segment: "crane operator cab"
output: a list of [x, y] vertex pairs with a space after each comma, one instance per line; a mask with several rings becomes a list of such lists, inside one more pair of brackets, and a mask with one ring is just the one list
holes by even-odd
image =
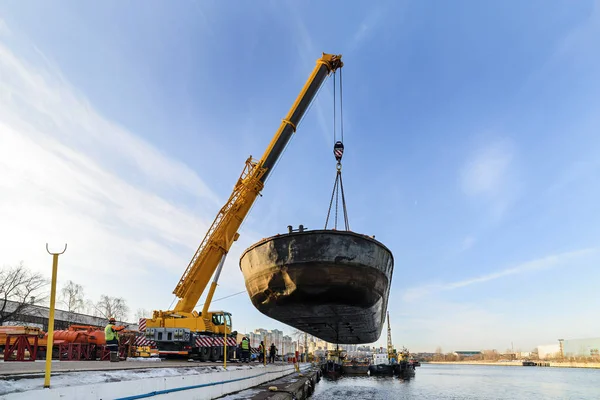
[[225, 328], [229, 334], [231, 332], [232, 324], [231, 313], [225, 312], [219, 311], [221, 312], [213, 312], [212, 318], [212, 322], [216, 329], [215, 330], [221, 334], [225, 333]]

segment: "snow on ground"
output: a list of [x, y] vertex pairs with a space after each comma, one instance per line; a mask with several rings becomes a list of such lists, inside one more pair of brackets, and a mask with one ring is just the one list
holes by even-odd
[[249, 389], [233, 394], [224, 396], [224, 397], [219, 398], [219, 400], [238, 400], [251, 399], [255, 395], [261, 392], [261, 390], [255, 389]]
[[[138, 379], [168, 377], [186, 375], [197, 375], [224, 371], [223, 366], [203, 366], [201, 367], [165, 368], [139, 369], [73, 372], [52, 374], [51, 382], [51, 386], [56, 387], [86, 385], [109, 382], [129, 381]], [[20, 392], [42, 388], [44, 383], [44, 378], [25, 378], [21, 379], [12, 379], [0, 380], [0, 395], [4, 395], [9, 393]], [[250, 366], [229, 366], [226, 370], [235, 370], [248, 369], [253, 368]]]

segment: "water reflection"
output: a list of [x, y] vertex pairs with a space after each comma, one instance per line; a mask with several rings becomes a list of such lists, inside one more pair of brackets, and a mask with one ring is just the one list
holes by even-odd
[[367, 399], [372, 400], [395, 399], [417, 399], [422, 400], [445, 399], [459, 400], [484, 399], [512, 399], [519, 400], [542, 399], [600, 399], [600, 370], [495, 366], [441, 365], [431, 365], [425, 364], [417, 369], [416, 376], [409, 380], [403, 380], [396, 377], [370, 376], [345, 376], [336, 380], [323, 379], [316, 387], [315, 393], [311, 399], [321, 400], [328, 399]]

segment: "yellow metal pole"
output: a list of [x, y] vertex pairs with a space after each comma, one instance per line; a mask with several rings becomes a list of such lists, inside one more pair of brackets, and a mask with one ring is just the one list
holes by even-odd
[[47, 252], [53, 256], [51, 291], [49, 314], [48, 333], [48, 337], [46, 349], [46, 356], [45, 373], [44, 388], [50, 388], [51, 366], [52, 358], [53, 340], [54, 322], [55, 306], [56, 288], [57, 278], [58, 256], [66, 251], [67, 246], [66, 243], [63, 251], [59, 253], [51, 253], [48, 248], [48, 244], [46, 244]]
[[227, 325], [224, 318], [224, 355], [223, 353], [224, 359], [224, 369], [226, 369], [227, 365]]

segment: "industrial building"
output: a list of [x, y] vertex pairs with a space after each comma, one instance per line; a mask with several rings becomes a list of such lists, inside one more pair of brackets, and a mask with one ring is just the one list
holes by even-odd
[[455, 351], [453, 354], [460, 357], [470, 357], [482, 355], [482, 352], [480, 351]]
[[[7, 324], [14, 325], [23, 325], [40, 328], [44, 331], [48, 330], [49, 308], [33, 304], [29, 304], [21, 310], [19, 314], [15, 315], [14, 320]], [[56, 309], [54, 326], [56, 330], [68, 329], [69, 326], [74, 324], [104, 327], [107, 322], [106, 318], [93, 316], [79, 313]], [[5, 314], [11, 313], [17, 309], [20, 303], [9, 300], [5, 301], [3, 299], [0, 303], [0, 309]], [[129, 323], [122, 321], [118, 321], [118, 325], [126, 325], [128, 329], [135, 330], [139, 329], [137, 323]]]
[[600, 337], [594, 338], [572, 339], [559, 339], [557, 344], [542, 345], [537, 347], [539, 359], [567, 358], [582, 357], [600, 357]]
[[599, 357], [600, 343], [600, 336], [595, 338], [575, 339], [566, 339], [562, 341], [563, 353], [564, 357]]
[[538, 356], [539, 359], [542, 360], [548, 359], [557, 358], [561, 356], [561, 350], [560, 345], [561, 344], [557, 343], [556, 344], [552, 344], [544, 345], [537, 346]]

